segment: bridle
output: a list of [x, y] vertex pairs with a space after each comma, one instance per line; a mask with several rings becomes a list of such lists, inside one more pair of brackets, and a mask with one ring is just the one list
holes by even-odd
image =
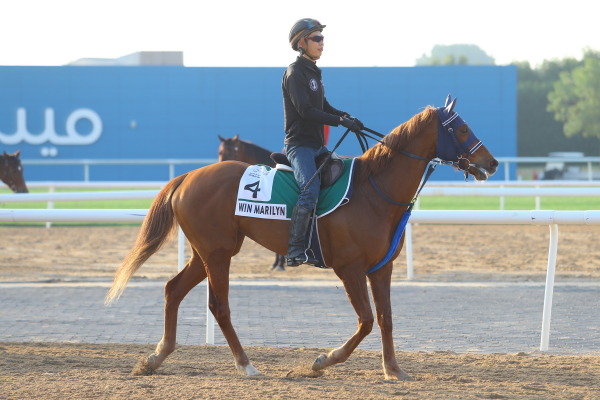
[[[436, 108], [436, 112], [438, 117], [438, 139], [437, 143], [436, 154], [434, 158], [430, 158], [411, 153], [401, 149], [394, 149], [397, 153], [419, 160], [428, 162], [428, 168], [414, 197], [410, 203], [397, 202], [387, 197], [377, 186], [372, 176], [367, 177], [375, 190], [385, 201], [394, 205], [403, 206], [407, 206], [409, 213], [422, 189], [433, 172], [438, 165], [451, 165], [464, 172], [465, 180], [468, 180], [469, 172], [470, 167], [482, 169], [475, 164], [471, 163], [468, 157], [476, 152], [483, 144], [476, 136], [469, 126], [469, 135], [465, 141], [460, 142], [456, 136], [456, 130], [467, 123], [455, 112], [452, 110], [455, 100], [450, 105], [447, 99], [447, 106]], [[365, 127], [363, 130], [369, 133], [361, 132], [356, 134], [363, 151], [366, 151], [365, 145], [366, 141], [365, 136], [374, 139], [383, 145], [387, 145], [383, 139], [385, 135]], [[377, 136], [373, 137], [367, 133]]]
[[[455, 133], [458, 128], [466, 123], [456, 112], [452, 112], [449, 116], [445, 116], [446, 111], [446, 107], [440, 107], [435, 109], [438, 116], [438, 139], [437, 143], [436, 154], [434, 158], [429, 158], [418, 155], [399, 149], [394, 149], [394, 151], [409, 157], [438, 165], [450, 165], [455, 167], [465, 173], [465, 180], [468, 180], [468, 171], [470, 167], [479, 168], [476, 164], [470, 162], [468, 157], [476, 152], [483, 144], [469, 127], [469, 135], [465, 141], [460, 142]], [[357, 134], [363, 153], [368, 148], [364, 146], [367, 140], [363, 137], [368, 137], [384, 145], [388, 145], [382, 140], [385, 135], [365, 127], [363, 132]]]

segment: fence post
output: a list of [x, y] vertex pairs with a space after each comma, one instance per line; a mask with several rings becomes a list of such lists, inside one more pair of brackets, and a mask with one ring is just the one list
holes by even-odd
[[[54, 202], [51, 200], [47, 202], [47, 209], [53, 209], [54, 207]], [[52, 226], [52, 222], [47, 221], [46, 224], [46, 228], [50, 228]], [[50, 186], [48, 192], [50, 193], [54, 193], [54, 186]]]
[[547, 275], [546, 280], [542, 324], [541, 338], [540, 351], [547, 351], [549, 347], [549, 341], [550, 325], [552, 306], [553, 293], [555, 273], [558, 242], [558, 224], [552, 224], [549, 226], [550, 230], [550, 241], [548, 257]]
[[211, 312], [209, 307], [210, 297], [210, 287], [208, 278], [205, 279], [206, 285], [207, 302], [206, 311], [206, 331], [205, 338], [206, 344], [214, 345], [214, 337], [215, 321], [214, 317]]
[[407, 279], [411, 281], [414, 277], [413, 261], [412, 242], [412, 225], [409, 221], [406, 226], [405, 235], [405, 244], [407, 264]]

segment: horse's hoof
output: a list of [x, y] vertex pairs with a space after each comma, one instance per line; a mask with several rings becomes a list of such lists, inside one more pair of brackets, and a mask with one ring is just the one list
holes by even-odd
[[144, 376], [152, 375], [155, 371], [156, 369], [153, 362], [152, 357], [147, 358], [149, 359], [143, 359], [133, 368], [132, 373], [133, 375]]
[[325, 367], [324, 363], [327, 358], [327, 355], [323, 354], [322, 354], [315, 360], [312, 366], [312, 370], [314, 371], [318, 371], [324, 369]]
[[261, 375], [260, 371], [257, 370], [253, 365], [249, 363], [249, 364], [245, 366], [237, 365], [237, 369], [243, 374], [247, 376], [256, 376]]
[[399, 371], [395, 372], [388, 373], [387, 371], [385, 374], [385, 379], [388, 380], [410, 381], [414, 381], [414, 379], [404, 371], [400, 369]]

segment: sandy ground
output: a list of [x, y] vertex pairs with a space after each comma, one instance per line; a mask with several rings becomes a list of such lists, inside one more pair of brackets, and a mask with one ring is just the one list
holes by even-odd
[[[547, 226], [492, 226], [467, 225], [457, 226], [433, 225], [415, 225], [413, 229], [413, 253], [415, 280], [426, 281], [502, 281], [545, 280], [550, 232]], [[56, 226], [49, 229], [42, 227], [15, 227], [0, 225], [0, 281], [81, 280], [111, 280], [115, 269], [134, 243], [139, 228], [134, 226], [124, 227], [82, 227]], [[600, 226], [560, 225], [556, 276], [560, 279], [600, 279], [600, 248], [595, 241], [600, 235]], [[269, 270], [274, 258], [272, 253], [247, 238], [240, 253], [232, 259], [231, 279], [337, 279], [333, 271], [309, 267], [289, 268], [284, 272]], [[177, 240], [172, 240], [149, 260], [135, 275], [135, 279], [154, 279], [167, 280], [177, 272]], [[395, 279], [406, 279], [406, 255], [404, 250], [395, 262]]]
[[[600, 356], [563, 356], [543, 354], [457, 354], [450, 352], [398, 352], [397, 356], [402, 367], [416, 379], [412, 382], [384, 381], [379, 351], [357, 350], [346, 363], [327, 369], [322, 376], [315, 376], [308, 370], [314, 359], [327, 349], [247, 347], [247, 353], [264, 375], [254, 378], [242, 377], [235, 372], [230, 350], [223, 346], [180, 346], [156, 374], [149, 376], [132, 375], [132, 368], [140, 358], [153, 350], [152, 346], [123, 344], [21, 343], [0, 343], [0, 399], [54, 399], [77, 398], [128, 399], [380, 399], [387, 398], [428, 399], [600, 399]], [[547, 262], [549, 230], [544, 226], [453, 226], [419, 225], [413, 228], [415, 281], [544, 281]], [[1, 225], [0, 230], [0, 282], [37, 281], [110, 281], [115, 268], [133, 243], [138, 227], [16, 227]], [[592, 226], [560, 226], [557, 265], [557, 280], [600, 280], [600, 247], [595, 244], [600, 228]], [[248, 239], [241, 252], [232, 262], [232, 279], [337, 279], [333, 272], [305, 266], [284, 271], [270, 271], [273, 255]], [[177, 272], [177, 248], [174, 240], [142, 267], [136, 279], [167, 280]], [[395, 279], [406, 279], [406, 260], [403, 252], [395, 264]]]

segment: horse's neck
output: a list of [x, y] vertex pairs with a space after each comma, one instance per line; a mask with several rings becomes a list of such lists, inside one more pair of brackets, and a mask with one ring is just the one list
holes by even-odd
[[417, 190], [427, 165], [426, 161], [415, 159], [408, 156], [398, 154], [391, 161], [389, 167], [374, 175], [373, 178], [381, 190], [391, 199], [398, 202], [407, 203], [412, 201]]

